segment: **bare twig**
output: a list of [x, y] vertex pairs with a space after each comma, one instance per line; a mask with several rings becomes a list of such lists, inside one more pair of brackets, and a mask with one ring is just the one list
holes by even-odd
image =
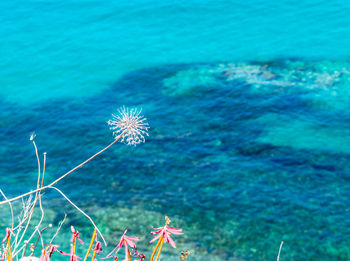
[[[20, 237], [19, 241], [16, 241], [15, 247], [14, 251], [19, 246], [23, 239], [25, 235], [30, 224], [33, 212], [38, 201], [39, 199], [40, 203], [40, 208], [42, 212], [42, 216], [33, 234], [30, 238], [34, 235], [37, 230], [39, 233], [39, 228], [41, 223], [43, 219], [43, 210], [41, 204], [41, 190], [38, 190], [35, 195], [33, 206], [32, 206], [28, 216], [21, 222], [25, 222], [27, 218], [27, 223], [21, 237]], [[40, 189], [41, 168], [40, 159], [38, 154], [38, 150], [36, 144], [34, 140], [35, 134], [33, 133], [30, 138], [33, 144], [35, 151], [38, 167], [37, 189]], [[46, 156], [43, 157], [46, 158]], [[19, 251], [15, 252], [18, 253], [18, 252]]]
[[[24, 230], [22, 233], [22, 235], [19, 240], [15, 246], [16, 251], [17, 250], [15, 254], [14, 252], [14, 257], [23, 249], [24, 245], [18, 250], [17, 249], [20, 244], [22, 241], [26, 233], [30, 223], [33, 211], [33, 208], [32, 208], [30, 213], [29, 214], [29, 218]], [[35, 235], [36, 231], [36, 229], [32, 234], [27, 241], [28, 241], [28, 244], [34, 235]]]
[[279, 261], [280, 257], [281, 249], [282, 249], [283, 241], [281, 241], [281, 242], [278, 255], [277, 257], [277, 261]]
[[54, 187], [51, 186], [50, 188], [54, 189], [60, 193], [64, 198], [80, 212], [89, 219], [89, 220], [97, 231], [101, 237], [105, 245], [106, 247], [107, 245], [107, 244], [102, 234], [98, 228], [95, 224], [91, 217], [88, 215], [76, 205], [60, 190], [58, 188]]
[[66, 219], [67, 215], [66, 213], [64, 217], [60, 222], [59, 221], [58, 227], [55, 234], [54, 235], [51, 239], [49, 244], [52, 244], [53, 241], [58, 234], [62, 226]]
[[39, 189], [40, 185], [41, 168], [40, 159], [38, 155], [38, 150], [36, 144], [34, 140], [35, 139], [31, 137], [31, 141], [32, 141], [34, 147], [37, 160], [38, 168], [38, 174], [37, 185], [37, 189]]
[[16, 249], [18, 245], [18, 238], [23, 227], [22, 226], [22, 225], [25, 221], [27, 218], [33, 204], [32, 200], [32, 196], [31, 194], [25, 202], [22, 198], [22, 210], [18, 218], [19, 223], [13, 230], [13, 231], [17, 230], [14, 242], [14, 249]]
[[[39, 239], [41, 239], [42, 247], [44, 250], [44, 245], [42, 237], [42, 233], [47, 229], [52, 227], [52, 226], [50, 223], [49, 225], [45, 227], [39, 231], [38, 232], [38, 237], [36, 241], [35, 242], [33, 249], [35, 250], [37, 246]], [[31, 255], [32, 257], [34, 253], [34, 250]]]
[[44, 214], [45, 216], [44, 211], [42, 206], [41, 195], [39, 191], [39, 203], [41, 214], [41, 218], [37, 226], [36, 225], [36, 229], [38, 233], [40, 238], [41, 238], [42, 248], [44, 248], [44, 245], [43, 240], [41, 236], [41, 234], [42, 230], [40, 230], [40, 226], [44, 218]]
[[93, 159], [97, 156], [105, 151], [117, 142], [123, 136], [126, 131], [124, 131], [124, 132], [117, 136], [114, 141], [104, 148], [92, 156], [63, 175], [48, 185], [42, 187], [18, 196], [4, 201], [1, 201], [0, 204], [1, 205], [20, 199], [27, 196], [52, 187], [54, 185], [76, 170], [80, 168]]
[[44, 179], [45, 175], [46, 163], [46, 157], [47, 153], [45, 151], [43, 155], [44, 155], [43, 171], [42, 178], [41, 187], [43, 187]]
[[[32, 238], [36, 232], [38, 232], [40, 238], [40, 226], [43, 220], [44, 216], [44, 211], [42, 207], [41, 196], [41, 191], [38, 191], [35, 196], [34, 201], [34, 202], [30, 208], [29, 215], [25, 216], [24, 217], [16, 228], [18, 228], [28, 219], [27, 223], [21, 237], [19, 241], [18, 240], [18, 235], [20, 231], [20, 229], [18, 232], [16, 237], [15, 246], [15, 251], [23, 239], [30, 224], [32, 215], [34, 211], [37, 202], [39, 199], [39, 204], [41, 212], [41, 217], [39, 222], [34, 231], [32, 236], [29, 238]], [[33, 144], [35, 150], [38, 166], [38, 173], [37, 188], [38, 188], [42, 187], [44, 180], [45, 171], [46, 165], [46, 153], [44, 153], [43, 173], [42, 176], [40, 185], [40, 161], [38, 153], [38, 150], [33, 136], [31, 136], [31, 140]], [[20, 250], [15, 252], [16, 256], [22, 248]], [[41, 240], [43, 246], [43, 242], [41, 238]]]
[[[39, 204], [41, 213], [41, 217], [39, 222], [37, 226], [36, 225], [36, 230], [38, 231], [40, 239], [41, 239], [42, 247], [43, 249], [44, 247], [44, 245], [43, 240], [41, 236], [41, 233], [43, 230], [40, 231], [40, 226], [44, 218], [44, 211], [42, 205], [41, 195], [41, 191], [39, 191], [38, 194], [39, 200]], [[40, 187], [42, 187], [44, 182], [45, 173], [46, 163], [46, 153], [45, 151], [44, 156], [43, 171], [41, 184]], [[36, 248], [36, 243], [35, 246]]]
[[[9, 205], [11, 213], [12, 220], [12, 224], [11, 228], [13, 232], [14, 226], [14, 217], [13, 208], [11, 202], [9, 202]], [[5, 199], [5, 200], [9, 200], [7, 198], [1, 189], [0, 188], [0, 192]]]
[[24, 242], [24, 247], [22, 255], [22, 257], [24, 257], [26, 253], [28, 243], [29, 243], [26, 239]]

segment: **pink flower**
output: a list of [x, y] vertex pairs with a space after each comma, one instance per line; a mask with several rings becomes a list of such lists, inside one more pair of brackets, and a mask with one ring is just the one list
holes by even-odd
[[14, 234], [10, 228], [6, 228], [6, 234], [3, 240], [2, 241], [3, 244], [11, 235], [15, 235]]
[[73, 234], [72, 233], [71, 241], [73, 244], [74, 240], [74, 239], [78, 239], [81, 244], [85, 244], [84, 243], [80, 238], [79, 236], [79, 232], [78, 230], [74, 230], [76, 229], [72, 226], [71, 225], [71, 230]]
[[77, 261], [82, 258], [78, 256], [74, 253], [74, 249], [72, 245], [71, 244], [71, 249], [70, 253], [66, 253], [62, 251], [58, 251], [63, 255], [72, 257], [70, 259], [70, 261]]
[[48, 244], [49, 250], [48, 251], [52, 256], [53, 251], [59, 252], [58, 247], [60, 246], [58, 245], [54, 245], [50, 244], [49, 246]]
[[125, 252], [125, 260], [129, 260], [130, 259], [130, 255], [129, 246], [132, 248], [136, 249], [136, 245], [134, 241], [138, 241], [140, 239], [137, 237], [126, 236], [127, 229], [126, 229], [123, 234], [123, 235], [120, 240], [115, 249], [113, 249], [111, 253], [107, 255], [107, 258], [111, 257], [111, 254], [115, 251], [116, 251], [115, 253], [116, 255], [124, 244]]
[[94, 250], [96, 251], [96, 252], [98, 256], [101, 250], [102, 252], [101, 242], [98, 241], [95, 246]]
[[101, 250], [102, 252], [101, 242], [97, 241], [97, 242], [94, 248], [93, 259], [93, 261], [97, 261], [96, 257], [95, 259], [95, 254], [99, 255], [100, 253]]
[[55, 245], [49, 244], [44, 250], [43, 248], [42, 254], [39, 259], [41, 260], [39, 261], [50, 261], [52, 255], [54, 251], [61, 253], [63, 252], [58, 250], [59, 245]]
[[140, 259], [136, 261], [143, 261], [145, 259], [145, 255], [141, 253], [138, 252], [136, 246], [132, 249], [133, 253], [131, 255], [134, 257], [139, 257]]
[[163, 237], [164, 241], [164, 242], [168, 242], [173, 248], [177, 248], [176, 247], [174, 240], [169, 236], [172, 234], [176, 235], [180, 235], [183, 234], [182, 231], [183, 230], [179, 228], [175, 228], [165, 225], [164, 227], [156, 228], [152, 228], [156, 231], [152, 231], [151, 234], [154, 235], [158, 234], [157, 236], [153, 238], [150, 242], [151, 243], [160, 238], [161, 237]]
[[42, 252], [42, 253], [39, 259], [41, 261], [50, 261], [50, 257], [47, 251], [45, 250], [47, 249], [43, 249]]

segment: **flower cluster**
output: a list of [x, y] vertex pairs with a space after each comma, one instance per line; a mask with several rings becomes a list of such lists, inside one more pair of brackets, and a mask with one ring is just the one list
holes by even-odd
[[112, 115], [114, 119], [107, 121], [108, 125], [110, 125], [110, 129], [113, 130], [113, 134], [116, 138], [120, 138], [120, 141], [128, 145], [132, 145], [136, 146], [137, 144], [145, 142], [145, 135], [148, 136], [148, 132], [149, 126], [146, 121], [147, 119], [140, 115], [141, 111], [134, 108], [131, 109], [123, 107], [118, 110], [118, 115]]
[[[153, 235], [158, 235], [149, 242], [151, 243], [159, 239], [154, 249], [150, 260], [153, 261], [156, 251], [158, 251], [155, 261], [158, 260], [164, 243], [169, 243], [172, 247], [176, 248], [175, 242], [170, 236], [171, 234], [178, 235], [183, 234], [182, 229], [178, 228], [174, 228], [167, 225], [170, 223], [170, 219], [166, 216], [166, 222], [164, 227], [156, 228], [150, 233]], [[141, 258], [136, 261], [143, 261], [145, 258], [145, 256], [137, 251], [136, 243], [135, 242], [139, 241], [139, 237], [126, 236], [127, 228], [124, 232], [117, 245], [112, 251], [112, 252], [108, 254], [106, 258], [112, 258], [116, 259], [116, 256], [120, 249], [124, 246], [125, 252], [125, 256], [124, 260], [131, 261], [131, 256]], [[133, 251], [133, 253], [130, 253], [129, 246]]]
[[[51, 261], [51, 258], [54, 252], [70, 257], [70, 261], [79, 261], [83, 259], [76, 253], [78, 241], [82, 244], [85, 244], [80, 238], [79, 231], [72, 226], [71, 227], [72, 235], [70, 239], [70, 252], [68, 253], [58, 249], [60, 245], [51, 244], [51, 243], [42, 248], [41, 252], [41, 256], [37, 258], [33, 256], [34, 249], [31, 256], [22, 257], [20, 261]], [[139, 237], [129, 236], [126, 234], [128, 230], [126, 229], [115, 247], [107, 256], [100, 258], [101, 260], [106, 259], [113, 258], [114, 260], [118, 260], [118, 252], [124, 247], [125, 252], [124, 261], [132, 261], [132, 258], [137, 258], [133, 261], [144, 261], [145, 255], [137, 251], [136, 242], [139, 242]], [[171, 234], [176, 235], [182, 235], [182, 229], [168, 226], [170, 219], [165, 217], [166, 221], [164, 227], [154, 228], [150, 235], [157, 235], [149, 242], [151, 243], [159, 239], [153, 251], [150, 261], [153, 261], [156, 251], [158, 250], [155, 261], [158, 261], [164, 243], [169, 243], [172, 247], [176, 248], [175, 241], [171, 238]], [[96, 256], [99, 256], [102, 251], [102, 244], [97, 239], [96, 229], [95, 229], [92, 236], [90, 245], [85, 255], [84, 261], [86, 261], [90, 255], [91, 257], [91, 261], [97, 261]], [[11, 252], [11, 236], [14, 235], [11, 229], [7, 227], [5, 237], [3, 242], [7, 241], [7, 244], [0, 253], [0, 261], [5, 261], [6, 259], [9, 261], [13, 260]]]

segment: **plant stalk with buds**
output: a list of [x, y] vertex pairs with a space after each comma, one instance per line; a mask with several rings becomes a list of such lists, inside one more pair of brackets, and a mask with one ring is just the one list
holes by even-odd
[[170, 244], [173, 248], [176, 248], [175, 242], [173, 240], [170, 236], [172, 234], [179, 235], [183, 234], [181, 229], [175, 228], [168, 226], [170, 224], [171, 220], [166, 216], [165, 217], [165, 226], [163, 227], [153, 229], [156, 231], [152, 231], [151, 234], [154, 235], [159, 234], [149, 242], [151, 243], [158, 239], [159, 239], [152, 253], [150, 261], [153, 261], [154, 256], [158, 248], [158, 252], [155, 261], [158, 261], [163, 245], [164, 241]]

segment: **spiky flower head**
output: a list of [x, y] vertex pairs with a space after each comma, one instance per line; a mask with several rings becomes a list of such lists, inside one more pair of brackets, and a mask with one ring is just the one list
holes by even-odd
[[113, 136], [117, 137], [121, 135], [120, 141], [128, 145], [132, 145], [136, 146], [137, 144], [145, 142], [145, 136], [149, 136], [148, 133], [149, 126], [144, 117], [140, 114], [142, 110], [138, 110], [135, 108], [131, 109], [123, 107], [119, 108], [117, 116], [112, 114], [113, 118], [107, 122], [111, 130], [113, 130]]

